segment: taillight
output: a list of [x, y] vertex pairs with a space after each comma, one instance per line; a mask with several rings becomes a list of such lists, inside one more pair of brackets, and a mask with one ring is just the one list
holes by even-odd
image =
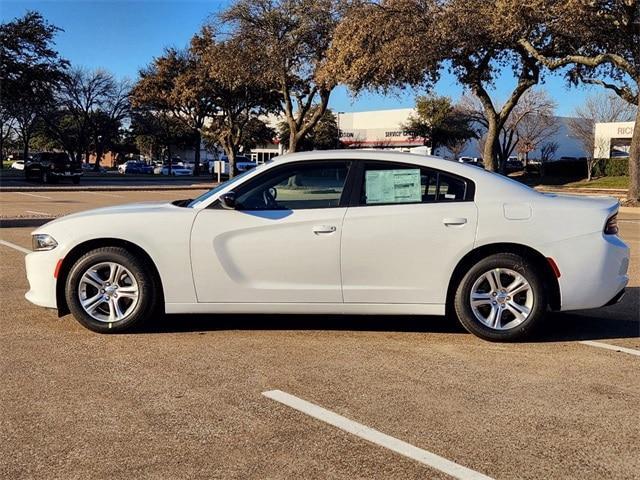
[[618, 234], [619, 231], [617, 219], [618, 213], [616, 213], [610, 217], [609, 218], [606, 223], [604, 229], [604, 233], [610, 235], [614, 235]]

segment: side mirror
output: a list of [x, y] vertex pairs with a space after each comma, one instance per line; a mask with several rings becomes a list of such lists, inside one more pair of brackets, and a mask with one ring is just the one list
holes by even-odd
[[233, 210], [237, 209], [236, 208], [236, 197], [234, 192], [228, 192], [228, 193], [221, 195], [219, 198], [221, 205], [224, 209]]

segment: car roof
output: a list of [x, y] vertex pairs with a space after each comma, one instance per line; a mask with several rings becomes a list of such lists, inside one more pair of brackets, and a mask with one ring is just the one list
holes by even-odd
[[373, 150], [331, 150], [300, 152], [274, 157], [273, 161], [277, 163], [300, 161], [323, 160], [330, 160], [381, 161], [387, 161], [414, 164], [447, 171], [469, 177], [481, 172], [488, 173], [477, 167], [467, 165], [454, 161], [431, 155], [415, 154], [395, 151]]

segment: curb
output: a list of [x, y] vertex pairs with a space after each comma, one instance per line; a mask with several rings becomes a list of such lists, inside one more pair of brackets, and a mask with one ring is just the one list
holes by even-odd
[[38, 227], [55, 219], [55, 217], [39, 217], [37, 218], [14, 218], [0, 219], [0, 228], [9, 228], [32, 227]]

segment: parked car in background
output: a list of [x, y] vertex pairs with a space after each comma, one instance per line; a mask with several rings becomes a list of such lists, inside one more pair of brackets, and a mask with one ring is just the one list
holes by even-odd
[[118, 166], [118, 172], [122, 174], [151, 174], [154, 170], [152, 166], [148, 165], [138, 161], [133, 160], [129, 160]]
[[34, 154], [31, 159], [26, 162], [24, 167], [25, 179], [37, 179], [44, 183], [54, 183], [62, 179], [69, 179], [75, 184], [80, 184], [80, 179], [83, 174], [81, 163], [71, 159], [66, 153], [46, 152]]
[[477, 157], [472, 157], [460, 156], [457, 162], [469, 164], [484, 169], [484, 165], [482, 159]]
[[[93, 163], [82, 162], [82, 170], [85, 172], [95, 172], [95, 163], [91, 164]], [[104, 173], [107, 171], [105, 167], [99, 166], [99, 168], [98, 172], [100, 173]]]
[[505, 164], [505, 170], [507, 173], [519, 171], [523, 170], [524, 166], [522, 161], [517, 157], [516, 156], [512, 156], [507, 159], [507, 160]]
[[[256, 167], [257, 163], [253, 161], [249, 158], [243, 155], [238, 155], [235, 159], [235, 174], [239, 174]], [[227, 155], [222, 155], [219, 161], [224, 162], [224, 168], [222, 173], [228, 176], [229, 168], [229, 161]], [[215, 173], [215, 161], [209, 161], [209, 173]]]
[[628, 282], [629, 248], [618, 236], [617, 217], [619, 202], [615, 198], [554, 196], [538, 192], [505, 176], [435, 157], [392, 152], [335, 150], [289, 154], [248, 171], [193, 199], [114, 206], [58, 218], [32, 233], [33, 252], [26, 256], [26, 269], [30, 287], [26, 299], [42, 307], [57, 308], [59, 316], [71, 312], [83, 326], [101, 333], [117, 333], [158, 318], [158, 313], [276, 313], [394, 315], [455, 315], [467, 330], [485, 339], [506, 341], [526, 338], [551, 310], [560, 311], [596, 308], [618, 302]]
[[14, 161], [11, 165], [11, 169], [18, 170], [24, 170], [25, 162], [22, 160], [16, 160], [18, 161]]
[[169, 172], [169, 167], [170, 166], [166, 165], [162, 167], [161, 173], [162, 175], [181, 176], [188, 176], [193, 174], [192, 170], [186, 167], [178, 165], [171, 165], [171, 172]]

